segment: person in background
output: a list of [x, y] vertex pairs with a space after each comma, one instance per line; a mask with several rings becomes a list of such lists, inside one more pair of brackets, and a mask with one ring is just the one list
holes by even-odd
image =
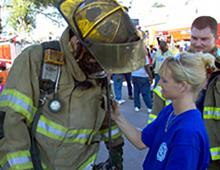
[[150, 67], [149, 61], [148, 60], [148, 56], [146, 56], [146, 65], [143, 67], [137, 70], [132, 72], [132, 80], [134, 92], [134, 110], [137, 112], [139, 112], [141, 108], [140, 94], [142, 95], [143, 99], [144, 102], [147, 108], [147, 112], [150, 113], [152, 108], [151, 88], [151, 85], [153, 77]]
[[159, 47], [159, 48], [155, 54], [154, 58], [153, 59], [154, 77], [154, 83], [152, 95], [153, 100], [152, 109], [151, 113], [149, 115], [147, 120], [148, 124], [152, 122], [157, 116], [158, 114], [162, 109], [163, 108], [170, 103], [170, 101], [163, 98], [161, 92], [161, 87], [157, 85], [159, 81], [160, 78], [159, 73], [159, 69], [165, 58], [169, 57], [174, 56], [172, 52], [167, 48], [169, 48], [166, 42], [166, 41], [158, 39]]
[[153, 60], [157, 51], [157, 50], [152, 43], [149, 47], [150, 53], [150, 55], [152, 59]]
[[[0, 61], [0, 93], [2, 92], [5, 86], [9, 71], [7, 68], [7, 66], [6, 62], [2, 61]], [[3, 124], [5, 116], [4, 112], [0, 111], [0, 139], [2, 138], [4, 133], [3, 130]]]
[[112, 77], [113, 81], [113, 85], [115, 100], [119, 105], [125, 103], [125, 101], [126, 100], [122, 99], [122, 88], [123, 84], [124, 76], [123, 74], [113, 74]]
[[154, 88], [156, 87], [158, 82], [159, 82], [160, 77], [159, 74], [159, 70], [161, 65], [166, 58], [169, 57], [173, 56], [172, 52], [169, 49], [166, 41], [162, 40], [160, 41], [159, 42], [159, 48], [155, 54], [153, 58], [153, 60], [152, 64], [154, 69], [155, 79]]
[[0, 93], [1, 93], [4, 87], [5, 86], [9, 71], [7, 68], [6, 62], [2, 61], [0, 61]]
[[211, 170], [220, 170], [220, 135], [219, 131], [220, 127], [220, 117], [219, 113], [220, 107], [220, 49], [216, 45], [218, 37], [218, 24], [215, 18], [208, 16], [200, 16], [193, 21], [191, 28], [191, 32], [190, 51], [195, 52], [201, 52], [213, 54], [215, 57], [215, 65], [216, 69], [208, 68], [208, 77], [206, 85], [201, 91], [198, 98], [196, 103], [198, 108], [203, 114], [203, 115], [208, 133], [210, 143], [211, 161], [210, 165], [208, 169]]
[[163, 97], [172, 101], [173, 102], [163, 109], [155, 120], [141, 131], [137, 129], [129, 123], [119, 110], [119, 108], [116, 103], [113, 103], [113, 113], [112, 117], [130, 142], [139, 149], [150, 148], [143, 164], [143, 169], [146, 170], [182, 169], [187, 170], [206, 170], [209, 164], [210, 159], [209, 144], [208, 136], [206, 130], [200, 111], [196, 107], [195, 100], [199, 92], [203, 87], [206, 81], [207, 75], [207, 68], [214, 66], [214, 56], [209, 54], [195, 53], [188, 53], [184, 52], [175, 57], [167, 57], [160, 68], [159, 73], [161, 78], [159, 82], [162, 89], [162, 93]]
[[132, 88], [131, 77], [131, 72], [127, 73], [124, 73], [124, 77], [126, 82], [127, 82], [127, 86], [128, 98], [131, 100], [133, 100]]
[[[200, 52], [209, 53], [215, 56], [216, 59], [215, 64], [216, 62], [216, 67], [218, 67], [220, 52], [219, 48], [217, 48], [216, 43], [218, 35], [218, 24], [216, 20], [212, 17], [208, 16], [200, 16], [194, 20], [191, 26], [191, 38], [189, 48], [189, 52]], [[167, 105], [171, 102], [170, 101], [165, 99], [162, 95], [161, 91], [161, 87], [157, 86], [153, 90], [153, 108], [151, 114], [150, 114], [148, 119], [148, 123], [152, 122], [157, 116], [160, 111]], [[199, 110], [203, 113], [205, 94], [206, 91], [207, 85], [206, 88], [202, 89], [200, 93], [196, 102], [196, 104]], [[213, 151], [214, 149], [213, 154], [216, 155], [214, 159], [220, 160], [220, 143], [218, 142], [217, 146], [216, 147], [214, 143]], [[212, 71], [208, 71], [209, 77], [210, 77]], [[212, 75], [217, 75], [218, 71]], [[215, 98], [216, 101], [220, 100], [220, 99]], [[214, 152], [217, 148], [218, 152]], [[213, 132], [208, 131], [209, 134]], [[215, 107], [219, 108], [219, 105]], [[212, 147], [212, 143], [211, 141], [211, 145]], [[210, 122], [211, 120], [207, 121]], [[215, 88], [210, 88], [213, 89]]]

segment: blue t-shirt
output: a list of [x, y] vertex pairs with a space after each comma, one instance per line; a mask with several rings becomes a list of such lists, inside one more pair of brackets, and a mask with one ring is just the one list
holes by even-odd
[[[144, 77], [144, 78], [148, 77], [148, 76], [147, 72], [146, 72], [144, 67], [141, 67], [141, 68], [132, 72], [132, 76], [135, 77]], [[149, 64], [149, 60], [147, 56], [145, 57], [146, 59], [145, 65], [148, 65]]]
[[[156, 120], [143, 129], [142, 134], [142, 140], [145, 145], [149, 147], [149, 151], [145, 159], [143, 166], [144, 170], [205, 170], [208, 166], [210, 157], [208, 137], [203, 120], [202, 121], [201, 113], [196, 109], [190, 110], [183, 113], [175, 117], [174, 116], [169, 118], [169, 116], [173, 111], [173, 107], [171, 103], [161, 111]], [[165, 133], [165, 127], [168, 125], [167, 131]], [[168, 124], [166, 123], [168, 119]]]

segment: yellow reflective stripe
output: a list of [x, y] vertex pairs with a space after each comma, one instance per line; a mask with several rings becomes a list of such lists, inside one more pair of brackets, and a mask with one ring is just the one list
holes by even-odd
[[92, 136], [95, 134], [93, 130], [91, 129], [84, 129], [74, 130], [76, 129], [71, 130], [56, 123], [48, 119], [43, 115], [41, 115], [37, 128], [37, 132], [46, 136], [53, 139], [61, 141], [62, 140], [64, 140], [65, 143], [79, 143], [84, 144], [90, 140], [91, 136]]
[[[111, 127], [111, 135], [112, 139], [116, 139], [121, 136], [121, 132], [117, 125], [115, 125]], [[109, 140], [109, 136], [108, 131], [110, 129], [106, 128], [108, 129], [104, 129], [100, 131], [100, 132], [102, 136], [102, 140], [107, 141]]]
[[1, 92], [0, 101], [0, 107], [9, 107], [15, 111], [20, 113], [27, 119], [28, 123], [31, 123], [33, 119], [33, 116], [37, 109], [37, 108], [34, 107], [32, 99], [31, 99], [25, 95], [16, 90], [12, 89], [4, 89], [2, 93]]
[[97, 154], [95, 154], [89, 158], [79, 169], [80, 170], [92, 170], [94, 165], [94, 163], [97, 157]]
[[149, 124], [157, 118], [157, 115], [153, 114], [149, 114], [148, 121], [147, 120], [148, 124]]
[[21, 151], [10, 153], [8, 153], [0, 162], [0, 169], [6, 170], [9, 169], [17, 170], [24, 169], [31, 169], [33, 168], [33, 164], [32, 164], [30, 152], [26, 150], [22, 151]]
[[220, 160], [220, 147], [212, 147], [211, 149], [210, 147], [211, 156], [212, 160]]
[[170, 104], [171, 102], [171, 100], [168, 100], [163, 97], [161, 92], [162, 88], [159, 86], [155, 86], [157, 87], [153, 89], [153, 92], [159, 97], [166, 102], [165, 103], [166, 106]]
[[203, 114], [204, 112], [204, 119], [209, 119], [220, 120], [220, 108], [214, 107], [209, 107], [205, 106], [204, 109]]
[[170, 104], [171, 102], [171, 100], [166, 100], [165, 103], [166, 106]]
[[158, 95], [161, 99], [165, 101], [166, 100], [162, 95], [161, 90], [163, 89], [159, 86], [156, 86], [153, 90], [154, 93]]
[[91, 140], [92, 139], [91, 135], [92, 136], [96, 133], [92, 130], [86, 129], [81, 129], [79, 130], [72, 130], [68, 131], [65, 139], [64, 142], [69, 143], [74, 143], [72, 142], [84, 144]]
[[41, 116], [38, 123], [37, 128], [37, 132], [42, 134], [48, 137], [58, 140], [63, 140], [67, 131], [67, 129], [60, 125], [53, 122], [45, 117], [46, 116], [41, 115]]

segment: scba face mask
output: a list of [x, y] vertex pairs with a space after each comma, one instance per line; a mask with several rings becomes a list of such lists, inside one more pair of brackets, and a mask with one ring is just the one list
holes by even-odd
[[77, 62], [79, 66], [82, 70], [87, 76], [88, 77], [93, 79], [102, 78], [106, 77], [107, 74], [106, 73], [100, 65], [92, 55], [86, 50], [80, 50], [79, 54], [77, 54], [81, 57], [77, 59]]

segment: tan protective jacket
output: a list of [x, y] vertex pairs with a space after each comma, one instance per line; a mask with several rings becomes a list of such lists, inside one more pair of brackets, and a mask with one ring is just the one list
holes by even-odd
[[[75, 87], [76, 83], [75, 80], [80, 81], [84, 81], [86, 77], [75, 61], [74, 56], [70, 51], [68, 47], [69, 37], [68, 28], [63, 34], [60, 43], [61, 49], [64, 53], [65, 57], [65, 63], [62, 67], [58, 91], [59, 98], [62, 102], [62, 110], [58, 113], [52, 113], [48, 108], [49, 101], [53, 98], [53, 94], [47, 96], [47, 100], [42, 109], [42, 114], [37, 126], [36, 140], [40, 151], [40, 156], [44, 169], [56, 170], [91, 169], [96, 157], [100, 137], [99, 133], [105, 116], [105, 111], [101, 106], [103, 102], [103, 96], [105, 96], [105, 92], [95, 80], [88, 80], [93, 83], [94, 87], [86, 90], [81, 90]], [[42, 49], [41, 45], [35, 45], [25, 49], [16, 59], [10, 72], [6, 86], [0, 97], [0, 110], [5, 111], [6, 115], [4, 122], [4, 138], [0, 140], [0, 169], [33, 169], [30, 153], [30, 140], [28, 127], [32, 121], [38, 107], [39, 91], [39, 79], [42, 57]], [[116, 139], [119, 135], [119, 130], [113, 126], [112, 137]], [[108, 132], [106, 130], [102, 130], [103, 134]]]
[[219, 74], [211, 81], [206, 92], [206, 94], [204, 104], [204, 109], [203, 114], [207, 130], [209, 138], [210, 143], [210, 147], [211, 157], [213, 161], [215, 161], [220, 160], [220, 115], [220, 74]]

